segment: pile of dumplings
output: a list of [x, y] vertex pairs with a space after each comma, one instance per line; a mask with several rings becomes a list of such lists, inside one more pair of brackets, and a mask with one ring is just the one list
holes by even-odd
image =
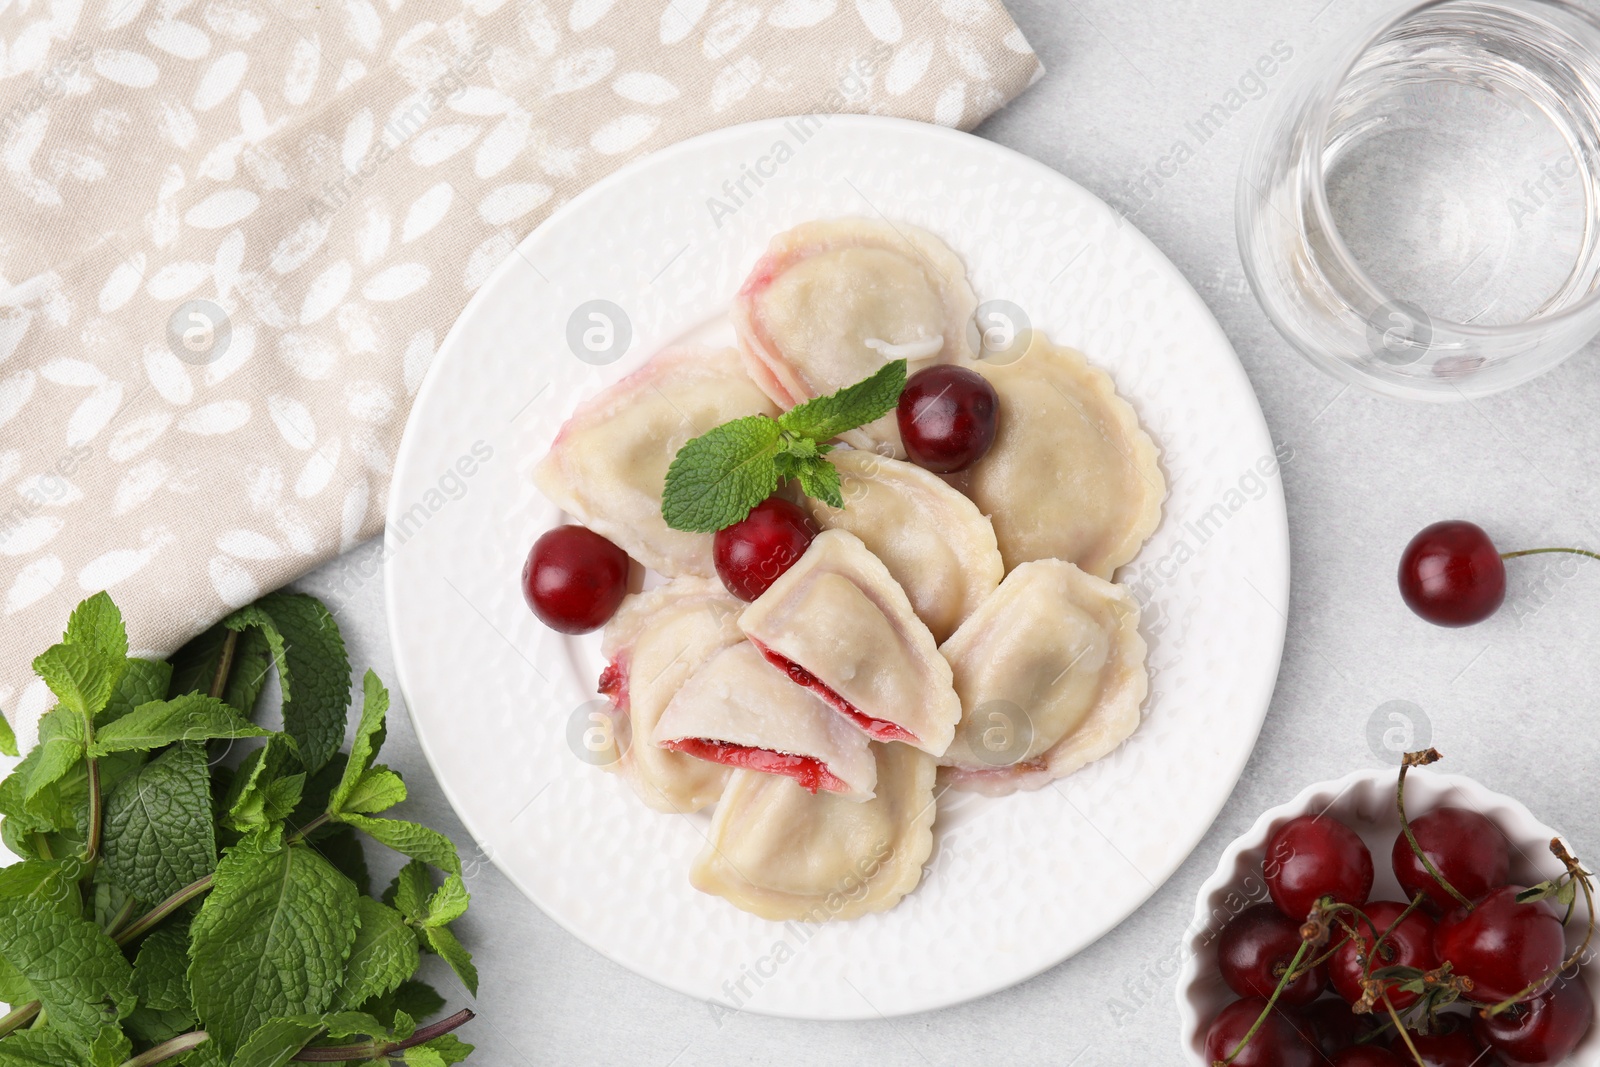
[[[671, 347], [576, 409], [533, 474], [539, 487], [556, 505], [668, 580], [626, 599], [603, 633], [603, 690], [632, 743], [613, 765], [648, 807], [673, 814], [716, 806], [707, 845], [690, 870], [692, 885], [768, 920], [826, 922], [890, 909], [917, 886], [931, 849], [937, 793], [948, 787], [998, 795], [1040, 787], [1110, 753], [1137, 728], [1148, 685], [1137, 601], [1111, 578], [1156, 530], [1166, 489], [1155, 446], [1105, 373], [1034, 331], [1020, 357], [1005, 363], [980, 359], [969, 338], [977, 302], [960, 259], [935, 235], [903, 223], [847, 218], [806, 223], [776, 237], [733, 301], [738, 348]], [[893, 413], [848, 433], [827, 458], [841, 474], [842, 510], [784, 488], [821, 530], [801, 557], [751, 604], [732, 597], [714, 574], [711, 535], [671, 529], [660, 513], [666, 469], [686, 441], [731, 419], [780, 411], [860, 381], [894, 358], [907, 358], [911, 373], [934, 363], [959, 363], [984, 376], [999, 396], [998, 432], [991, 450], [968, 471], [941, 477], [907, 461]], [[807, 779], [697, 757], [726, 750], [800, 761], [819, 770]]]

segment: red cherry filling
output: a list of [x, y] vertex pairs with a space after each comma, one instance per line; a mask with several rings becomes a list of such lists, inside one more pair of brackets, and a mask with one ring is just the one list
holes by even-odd
[[803, 555], [816, 533], [809, 516], [794, 503], [779, 497], [771, 497], [757, 505], [743, 520], [716, 532], [713, 541], [713, 561], [719, 576], [730, 593], [746, 602], [755, 600]]
[[608, 698], [614, 708], [623, 711], [628, 710], [629, 703], [628, 680], [627, 670], [620, 658], [610, 663], [602, 672], [599, 678], [597, 688], [600, 693]]
[[1474, 624], [1492, 615], [1504, 600], [1506, 586], [1504, 562], [1483, 528], [1460, 519], [1431, 524], [1416, 535], [1403, 552], [1397, 579], [1404, 602], [1420, 617], [1439, 626], [1456, 627]]
[[1544, 900], [1518, 903], [1516, 897], [1525, 887], [1511, 885], [1499, 887], [1476, 901], [1471, 911], [1459, 906], [1439, 922], [1433, 939], [1436, 958], [1451, 961], [1456, 974], [1472, 979], [1471, 1000], [1489, 1004], [1536, 994], [1527, 990], [1537, 982], [1552, 977], [1562, 961], [1566, 946], [1559, 914]]
[[[1350, 924], [1360, 936], [1350, 938], [1336, 950], [1329, 964], [1329, 971], [1333, 987], [1345, 1001], [1353, 1004], [1363, 996], [1363, 956], [1368, 956], [1371, 972], [1394, 966], [1414, 967], [1425, 972], [1437, 966], [1433, 953], [1434, 922], [1424, 913], [1415, 909], [1395, 926], [1396, 921], [1405, 910], [1406, 905], [1388, 900], [1367, 903], [1363, 909], [1372, 922], [1372, 927], [1360, 919], [1340, 913], [1340, 922]], [[1403, 1010], [1417, 1000], [1418, 994], [1398, 991], [1389, 985], [1388, 997], [1397, 1010]], [[1333, 930], [1335, 939], [1344, 938], [1345, 930], [1337, 922]], [[1375, 941], [1371, 928], [1375, 926], [1381, 937]], [[1377, 958], [1370, 958], [1375, 943]], [[1383, 1011], [1381, 999], [1377, 1010]]]
[[825, 764], [813, 757], [795, 755], [705, 739], [686, 738], [662, 743], [662, 747], [715, 763], [790, 777], [813, 795], [820, 789], [832, 792], [848, 792], [849, 786], [828, 770]]
[[[1230, 989], [1242, 996], [1271, 996], [1302, 944], [1298, 924], [1282, 915], [1272, 904], [1264, 903], [1248, 908], [1232, 920], [1222, 931], [1218, 945], [1218, 964], [1221, 975]], [[1285, 987], [1279, 999], [1279, 1004], [1304, 1005], [1316, 1000], [1327, 983], [1326, 967], [1312, 968]]]
[[993, 387], [980, 374], [963, 367], [942, 364], [928, 367], [910, 376], [897, 405], [897, 423], [906, 451], [914, 463], [936, 473], [953, 473], [970, 467], [986, 454], [995, 440], [998, 422], [998, 396]]
[[770, 663], [787, 674], [794, 683], [812, 691], [849, 719], [876, 741], [898, 741], [915, 744], [918, 738], [897, 724], [868, 716], [855, 707], [802, 666], [759, 642], [751, 641]]
[[1288, 1015], [1276, 1009], [1268, 1014], [1260, 1028], [1243, 1048], [1239, 1048], [1267, 1005], [1267, 998], [1252, 997], [1236, 1001], [1222, 1009], [1207, 1030], [1204, 1045], [1205, 1063], [1225, 1061], [1238, 1050], [1237, 1055], [1231, 1061], [1232, 1067], [1312, 1067], [1318, 1060], [1317, 1054], [1303, 1039]]
[[1316, 902], [1325, 895], [1338, 902], [1359, 906], [1365, 902], [1373, 884], [1374, 872], [1371, 855], [1359, 836], [1335, 819], [1322, 816], [1299, 816], [1279, 827], [1269, 838], [1264, 865], [1264, 877], [1273, 900], [1286, 917], [1304, 923]]
[[1495, 1050], [1511, 1067], [1545, 1067], [1563, 1062], [1587, 1032], [1593, 1019], [1593, 1000], [1582, 978], [1562, 980], [1543, 995], [1491, 1017], [1475, 1016], [1473, 1024], [1477, 1037]]
[[[1475, 811], [1443, 806], [1410, 821], [1410, 827], [1422, 852], [1450, 885], [1471, 901], [1506, 883], [1509, 876], [1509, 842], [1493, 822]], [[1460, 903], [1427, 872], [1403, 832], [1397, 835], [1391, 853], [1392, 867], [1406, 896], [1411, 899], [1420, 890], [1439, 913], [1453, 911]]]
[[582, 526], [566, 525], [549, 530], [538, 538], [529, 553], [521, 575], [525, 600], [539, 619], [553, 629], [566, 634], [585, 634], [607, 623], [626, 594], [630, 558], [614, 543]]

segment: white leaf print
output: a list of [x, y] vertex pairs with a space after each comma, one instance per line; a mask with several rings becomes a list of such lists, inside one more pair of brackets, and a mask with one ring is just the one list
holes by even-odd
[[958, 126], [965, 112], [965, 82], [959, 80], [950, 83], [941, 91], [935, 104], [934, 122], [951, 127]]
[[116, 84], [132, 88], [146, 88], [155, 84], [159, 76], [159, 69], [156, 63], [143, 54], [123, 50], [103, 49], [96, 52], [93, 58], [93, 67], [99, 75]]
[[139, 252], [118, 263], [109, 276], [98, 297], [98, 307], [102, 314], [110, 314], [122, 308], [134, 296], [143, 280], [143, 274], [146, 264], [145, 253]]
[[46, 555], [29, 563], [20, 569], [7, 594], [5, 604], [5, 614], [11, 615], [29, 606], [53, 592], [62, 580], [64, 569], [60, 558], [54, 555]]
[[596, 25], [614, 6], [616, 0], [574, 0], [569, 12], [568, 23], [571, 30], [576, 33], [582, 32]]
[[331, 226], [331, 221], [320, 221], [309, 217], [279, 243], [270, 260], [273, 270], [280, 275], [287, 274], [301, 266], [311, 258], [327, 239]]
[[[250, 40], [262, 29], [265, 13], [255, 5], [238, 3], [208, 3], [204, 9], [204, 20], [215, 33], [241, 42]], [[187, 5], [187, 0], [176, 0], [171, 6], [178, 8]]]
[[50, 111], [49, 107], [41, 107], [27, 115], [18, 122], [0, 152], [0, 156], [17, 190], [33, 202], [50, 207], [59, 206], [62, 202], [61, 195], [54, 184], [33, 174], [33, 157], [43, 140], [48, 124]]
[[152, 459], [130, 467], [119, 482], [113, 497], [113, 515], [123, 515], [151, 499], [168, 481], [172, 472], [171, 466], [161, 459]]
[[13, 477], [21, 467], [21, 453], [16, 449], [0, 450], [0, 485], [3, 485]]
[[760, 23], [762, 16], [761, 8], [748, 4], [729, 4], [719, 8], [718, 13], [706, 30], [702, 43], [702, 52], [706, 59], [716, 61], [724, 60]]
[[642, 113], [623, 115], [603, 125], [590, 138], [591, 147], [602, 154], [614, 155], [629, 151], [651, 136], [662, 122], [659, 116]]
[[559, 95], [580, 90], [596, 83], [609, 75], [616, 66], [616, 52], [608, 47], [595, 47], [576, 52], [558, 61], [551, 70], [547, 91], [548, 95]]
[[380, 383], [368, 380], [358, 380], [347, 383], [344, 388], [347, 409], [354, 418], [366, 423], [379, 424], [387, 422], [395, 409], [395, 400], [390, 390]]
[[194, 386], [187, 367], [165, 344], [153, 344], [146, 348], [143, 361], [147, 377], [160, 395], [170, 403], [179, 406], [188, 404], [193, 397]]
[[197, 261], [176, 261], [163, 267], [150, 278], [146, 288], [149, 295], [156, 300], [175, 300], [187, 295], [212, 276], [211, 264]]
[[884, 79], [884, 88], [887, 93], [895, 96], [902, 95], [912, 89], [920, 82], [928, 68], [933, 52], [933, 42], [929, 39], [919, 39], [897, 50]]
[[945, 40], [945, 50], [957, 63], [967, 78], [978, 81], [985, 81], [991, 77], [992, 72], [976, 41], [967, 34], [948, 33]]
[[305, 404], [295, 398], [279, 394], [268, 395], [266, 402], [269, 415], [286, 442], [295, 449], [305, 451], [315, 446], [317, 435], [314, 419]]
[[279, 343], [278, 352], [280, 357], [297, 375], [310, 380], [322, 380], [329, 376], [338, 362], [339, 356], [338, 349], [324, 338], [309, 333], [291, 332], [283, 335]]
[[351, 301], [340, 307], [335, 320], [346, 352], [354, 356], [377, 354], [380, 350], [381, 344], [378, 323], [373, 310], [367, 305], [358, 301]]
[[519, 27], [540, 57], [548, 59], [558, 50], [561, 36], [543, 0], [523, 0], [518, 7], [517, 14]]
[[362, 290], [362, 294], [366, 299], [379, 302], [395, 301], [410, 295], [425, 286], [431, 277], [431, 270], [423, 263], [412, 262], [393, 265], [367, 281]]
[[140, 15], [145, 5], [145, 0], [105, 0], [100, 24], [102, 29], [108, 31], [117, 29], [129, 24]]
[[389, 475], [391, 468], [389, 458], [381, 445], [377, 434], [368, 428], [358, 428], [350, 437], [350, 449], [360, 458], [364, 466], [374, 473], [383, 476]]
[[157, 122], [157, 133], [179, 149], [187, 150], [198, 132], [198, 123], [190, 109], [182, 103], [174, 101], [161, 101], [158, 106], [161, 110], [161, 115]]
[[392, 221], [388, 212], [381, 205], [375, 204], [370, 206], [354, 237], [362, 263], [368, 265], [374, 264], [384, 256], [389, 248], [392, 235]]
[[15, 556], [28, 554], [44, 546], [58, 534], [65, 524], [61, 517], [36, 515], [25, 519], [10, 527], [0, 539], [0, 555]]
[[680, 95], [680, 91], [674, 84], [658, 74], [642, 71], [632, 71], [620, 75], [613, 83], [613, 91], [625, 99], [644, 105], [659, 105], [672, 101]]
[[511, 164], [528, 143], [531, 129], [531, 116], [528, 112], [518, 109], [509, 114], [491, 130], [477, 148], [473, 172], [480, 178], [490, 178], [498, 174]]
[[709, 0], [667, 0], [660, 19], [659, 38], [663, 45], [677, 44], [687, 38], [709, 7]]
[[268, 560], [278, 558], [284, 554], [283, 548], [270, 538], [258, 532], [244, 529], [235, 529], [224, 532], [216, 538], [216, 548], [233, 557], [256, 560]]
[[537, 183], [513, 183], [498, 187], [487, 194], [479, 205], [479, 215], [491, 225], [502, 225], [521, 217], [544, 203], [554, 194], [550, 187]]
[[40, 376], [55, 384], [72, 387], [89, 388], [98, 386], [108, 381], [105, 373], [92, 363], [82, 360], [65, 358], [50, 361], [39, 367]]
[[361, 530], [368, 506], [369, 490], [367, 479], [364, 477], [347, 488], [342, 504], [341, 513], [341, 534], [340, 551], [347, 551], [355, 545], [359, 539]]
[[334, 437], [321, 447], [313, 451], [303, 467], [294, 487], [295, 494], [302, 499], [307, 499], [318, 495], [326, 486], [336, 470], [341, 453], [341, 438]]
[[235, 229], [225, 236], [218, 246], [213, 265], [213, 279], [219, 299], [226, 300], [238, 280], [245, 249], [245, 237], [242, 229]]
[[345, 129], [341, 153], [341, 159], [346, 172], [353, 174], [359, 170], [371, 147], [375, 128], [374, 115], [370, 108], [365, 108], [352, 117]]
[[307, 36], [300, 36], [294, 44], [286, 71], [283, 93], [284, 100], [292, 107], [299, 107], [309, 100], [320, 70], [321, 56], [320, 37], [314, 32]]
[[416, 69], [428, 67], [432, 70], [440, 69], [433, 65], [436, 59], [427, 49], [415, 49], [417, 43], [432, 34], [438, 28], [437, 23], [429, 20], [422, 20], [413, 25], [396, 39], [390, 48], [390, 56], [404, 66]]
[[426, 191], [413, 202], [406, 215], [402, 228], [401, 243], [408, 243], [431, 231], [444, 217], [453, 202], [454, 190], [450, 182], [440, 182]]
[[988, 0], [941, 0], [940, 9], [947, 19], [961, 25], [970, 25], [978, 22], [991, 14]]
[[893, 0], [856, 0], [856, 7], [859, 15], [870, 33], [879, 40], [891, 44], [898, 44], [903, 34], [903, 23]]
[[517, 105], [513, 98], [494, 88], [486, 86], [467, 86], [450, 97], [447, 102], [450, 109], [456, 113], [477, 116], [493, 116], [506, 114]]
[[247, 88], [240, 92], [238, 99], [238, 109], [242, 133], [247, 142], [258, 143], [268, 137], [286, 120], [282, 119], [275, 122], [268, 122], [263, 106], [257, 94]]
[[111, 438], [107, 447], [107, 454], [115, 462], [125, 462], [135, 457], [161, 436], [175, 420], [172, 412], [160, 411], [128, 421]]
[[368, 71], [365, 65], [361, 60], [352, 57], [347, 59], [343, 65], [335, 88], [335, 92], [341, 92], [363, 79]]
[[93, 439], [105, 426], [120, 407], [124, 390], [120, 383], [110, 382], [97, 388], [77, 406], [67, 422], [66, 443], [69, 448], [84, 444]]
[[259, 584], [243, 566], [225, 555], [212, 556], [208, 564], [208, 573], [214, 589], [223, 603], [230, 608], [239, 608], [260, 598], [263, 592]]
[[[506, 0], [466, 0], [466, 6], [480, 19], [485, 18], [503, 6]], [[522, 5], [525, 7], [530, 5]]]
[[253, 509], [259, 512], [265, 512], [276, 508], [283, 489], [283, 475], [280, 468], [273, 466], [247, 467], [245, 474], [245, 485], [246, 495]]
[[816, 25], [833, 15], [837, 7], [837, 0], [782, 0], [768, 15], [768, 22], [775, 27], [785, 29], [803, 29]]
[[507, 230], [501, 230], [479, 244], [471, 253], [463, 273], [463, 287], [471, 292], [482, 285], [494, 270], [516, 247], [516, 240]]
[[211, 436], [229, 433], [248, 423], [251, 415], [251, 408], [248, 401], [234, 399], [213, 402], [188, 412], [180, 418], [177, 425], [179, 430], [201, 436]]
[[344, 7], [344, 27], [346, 36], [364, 52], [371, 53], [376, 49], [382, 36], [383, 28], [381, 19], [374, 7], [368, 0], [346, 0]]
[[[34, 314], [30, 311], [19, 309], [0, 315], [0, 364], [4, 363], [13, 355], [29, 328]], [[136, 288], [138, 278], [134, 283]]]
[[15, 491], [26, 499], [38, 502], [44, 507], [62, 507], [75, 503], [83, 498], [83, 491], [65, 477], [55, 473], [31, 475], [19, 481]]
[[219, 105], [229, 98], [239, 86], [249, 65], [249, 56], [241, 50], [224, 54], [212, 62], [198, 84], [192, 103], [193, 111], [206, 112]]
[[713, 81], [710, 97], [713, 110], [721, 112], [741, 100], [759, 84], [762, 71], [760, 63], [752, 56], [744, 55], [736, 62], [725, 67]]
[[466, 148], [475, 140], [483, 127], [473, 124], [448, 124], [424, 131], [413, 140], [409, 149], [409, 159], [419, 166], [430, 167], [445, 161]]
[[210, 51], [210, 40], [207, 34], [192, 24], [175, 19], [167, 19], [147, 25], [145, 36], [148, 42], [157, 48], [180, 59], [193, 61], [204, 57]]
[[205, 371], [205, 378], [208, 386], [214, 386], [231, 375], [250, 359], [254, 352], [256, 335], [254, 325], [250, 323], [241, 323], [234, 326], [230, 343], [223, 355], [207, 365]]
[[1005, 36], [1002, 40], [1003, 45], [1009, 50], [1015, 53], [1027, 55], [1035, 55], [1034, 51], [1020, 27], [1015, 26]]
[[315, 537], [305, 519], [302, 509], [295, 506], [283, 506], [275, 510], [273, 517], [275, 522], [290, 548], [299, 554], [309, 554], [318, 550], [318, 545]]
[[330, 266], [313, 280], [306, 291], [299, 317], [300, 326], [310, 325], [319, 321], [335, 308], [348, 292], [352, 284], [353, 268], [348, 260], [340, 260]]
[[187, 225], [201, 229], [220, 229], [234, 224], [249, 216], [261, 204], [258, 194], [246, 189], [236, 188], [222, 190], [211, 194], [189, 209], [184, 216], [184, 221]]
[[78, 584], [83, 591], [96, 591], [111, 588], [143, 569], [174, 538], [169, 532], [159, 527], [144, 533], [145, 546], [140, 549], [120, 549], [106, 552], [87, 563], [78, 573]]
[[403, 358], [403, 373], [405, 389], [408, 395], [414, 396], [422, 381], [431, 362], [434, 352], [434, 333], [430, 330], [422, 330], [413, 335], [406, 347]]

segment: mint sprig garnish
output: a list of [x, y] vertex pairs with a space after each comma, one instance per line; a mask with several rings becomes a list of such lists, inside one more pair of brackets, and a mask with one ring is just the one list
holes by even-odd
[[828, 395], [811, 399], [781, 414], [776, 420], [760, 415], [731, 420], [691, 440], [680, 449], [669, 467], [663, 492], [662, 515], [671, 528], [693, 532], [716, 532], [744, 519], [753, 508], [774, 493], [783, 479], [797, 479], [803, 492], [836, 508], [844, 507], [837, 470], [824, 459], [833, 438], [882, 417], [895, 408], [906, 383], [908, 361], [901, 359], [887, 363], [867, 379]]

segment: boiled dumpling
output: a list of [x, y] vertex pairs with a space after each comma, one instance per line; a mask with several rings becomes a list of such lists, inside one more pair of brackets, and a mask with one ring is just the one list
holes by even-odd
[[820, 533], [802, 556], [742, 613], [738, 625], [757, 647], [796, 683], [814, 691], [873, 738], [905, 742], [936, 756], [944, 754], [961, 713], [960, 703], [952, 687], [950, 666], [940, 655], [928, 627], [917, 618], [906, 595], [884, 565], [854, 535], [839, 529]]
[[838, 510], [808, 496], [800, 501], [820, 527], [846, 530], [859, 538], [902, 586], [918, 617], [926, 624], [936, 641], [943, 641], [998, 585], [1005, 572], [991, 523], [968, 498], [925, 469], [867, 451], [840, 449], [826, 457], [839, 471], [845, 508]]
[[[916, 226], [858, 218], [807, 222], [775, 237], [735, 298], [732, 315], [750, 375], [776, 404], [785, 408], [861, 381], [892, 359], [907, 358], [911, 372], [933, 363], [973, 359], [967, 332], [977, 303], [962, 263], [940, 239]], [[841, 436], [851, 444], [904, 456], [893, 412], [875, 422]]]
[[685, 576], [651, 591], [627, 597], [603, 632], [602, 651], [609, 663], [599, 685], [618, 713], [628, 715], [628, 746], [619, 759], [605, 769], [620, 771], [647, 806], [663, 812], [691, 812], [716, 802], [729, 773], [725, 767], [658, 748], [650, 742], [659, 718], [681, 686], [699, 668], [725, 647], [744, 642], [736, 622], [742, 603], [729, 596], [719, 581]]
[[954, 769], [946, 774], [952, 785], [995, 795], [1042, 786], [1108, 754], [1137, 728], [1148, 684], [1145, 666], [1146, 644], [1138, 632], [1139, 606], [1128, 591], [1058, 559], [1022, 563], [940, 649], [952, 667], [964, 717], [941, 763]]
[[730, 420], [755, 414], [778, 415], [778, 411], [751, 380], [733, 349], [678, 347], [663, 350], [637, 371], [579, 405], [560, 430], [548, 454], [533, 471], [534, 482], [558, 506], [624, 549], [632, 558], [664, 574], [712, 576], [711, 535], [670, 529], [661, 515], [661, 501], [667, 468], [686, 441]]
[[819, 788], [859, 802], [872, 798], [877, 769], [866, 736], [810, 691], [793, 684], [746, 641], [718, 652], [680, 688], [659, 719], [652, 738], [657, 745], [716, 763], [788, 776], [814, 794]]
[[1036, 330], [1024, 355], [1012, 364], [974, 366], [994, 387], [1000, 400], [998, 432], [991, 450], [972, 469], [952, 478], [991, 519], [1007, 570], [1030, 560], [1053, 558], [1069, 561], [1091, 574], [1109, 580], [1117, 568], [1131, 560], [1158, 525], [1166, 489], [1155, 445], [1106, 373], [1087, 364], [1079, 352], [1054, 344]]
[[741, 770], [734, 773], [715, 814], [707, 844], [691, 867], [691, 883], [700, 891], [723, 897], [738, 908], [772, 921], [821, 922], [850, 919], [891, 908], [918, 885], [932, 846], [931, 828], [935, 814], [935, 766], [932, 758], [905, 744], [871, 745], [877, 760], [877, 796], [860, 804], [829, 793], [811, 794], [788, 778]]

